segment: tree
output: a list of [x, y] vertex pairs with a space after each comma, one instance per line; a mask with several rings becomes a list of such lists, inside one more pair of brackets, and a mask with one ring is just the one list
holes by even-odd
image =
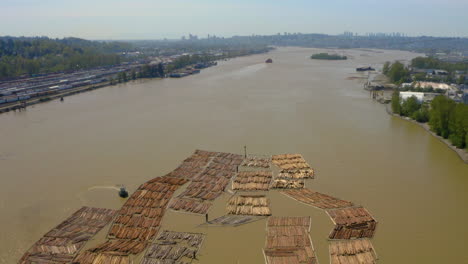
[[449, 122], [448, 126], [449, 132], [449, 138], [453, 145], [459, 148], [465, 148], [467, 145], [466, 138], [468, 131], [468, 105], [461, 104], [456, 104], [451, 115], [449, 117]]
[[164, 77], [164, 68], [162, 63], [159, 63], [158, 66], [158, 73], [160, 77]]
[[435, 97], [431, 103], [430, 117], [429, 124], [431, 128], [436, 134], [445, 138], [448, 138], [449, 134], [449, 119], [455, 105], [454, 101], [442, 95], [440, 95]]
[[425, 123], [429, 121], [429, 110], [427, 105], [426, 104], [422, 104], [419, 110], [415, 111], [412, 115], [411, 118], [421, 123]]
[[415, 96], [411, 96], [404, 101], [401, 106], [401, 115], [410, 117], [417, 111], [418, 111], [421, 105], [420, 104]]
[[132, 70], [131, 73], [131, 78], [132, 80], [136, 80], [137, 77], [136, 74], [135, 70]]
[[409, 76], [409, 72], [402, 63], [397, 61], [398, 62], [393, 63], [390, 68], [388, 72], [388, 76], [392, 82], [397, 83], [401, 83], [407, 80]]
[[458, 84], [464, 84], [465, 82], [465, 76], [461, 75], [460, 75], [457, 81]]
[[401, 114], [401, 109], [400, 96], [399, 91], [395, 89], [393, 92], [392, 97], [391, 103], [392, 111], [395, 114]]
[[390, 69], [390, 67], [391, 63], [388, 61], [383, 65], [383, 69], [382, 71], [384, 75], [387, 75]]

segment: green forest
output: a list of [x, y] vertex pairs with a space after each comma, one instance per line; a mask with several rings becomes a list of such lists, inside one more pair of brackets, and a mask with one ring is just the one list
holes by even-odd
[[393, 113], [408, 117], [422, 123], [428, 122], [430, 129], [438, 135], [446, 139], [450, 140], [452, 144], [458, 148], [464, 149], [462, 148], [468, 149], [468, 105], [456, 102], [442, 95], [436, 96], [430, 104], [419, 103], [415, 96], [411, 97], [402, 102], [397, 89], [393, 94], [391, 104]]
[[468, 62], [457, 62], [453, 63], [449, 62], [445, 62], [432, 57], [418, 57], [411, 60], [411, 67], [422, 69], [440, 69], [445, 70], [449, 72], [460, 71], [468, 71]]
[[84, 69], [100, 66], [106, 66], [120, 64], [121, 58], [118, 53], [132, 48], [130, 44], [118, 42], [105, 42], [91, 41], [75, 38], [53, 39], [45, 37], [26, 38], [0, 37], [0, 78], [4, 78], [17, 77], [22, 75], [26, 75]]
[[341, 56], [337, 54], [321, 53], [317, 53], [319, 54], [313, 54], [311, 57], [311, 59], [326, 60], [347, 60], [347, 56]]

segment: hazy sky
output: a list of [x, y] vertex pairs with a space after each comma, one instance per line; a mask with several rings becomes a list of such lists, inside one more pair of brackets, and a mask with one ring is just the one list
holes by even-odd
[[164, 0], [136, 0], [130, 1], [114, 0], [0, 0], [0, 35], [25, 36], [39, 36], [61, 37], [72, 36], [90, 39], [149, 39], [176, 38], [191, 33], [204, 37], [208, 34], [223, 36], [261, 34], [275, 34], [279, 32], [323, 33], [334, 34], [350, 31], [362, 34], [369, 32], [400, 32], [411, 35], [458, 36], [468, 37], [468, 0], [283, 0]]

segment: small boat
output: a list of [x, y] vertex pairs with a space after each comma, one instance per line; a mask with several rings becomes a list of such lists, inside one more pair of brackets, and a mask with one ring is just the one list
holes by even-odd
[[360, 72], [365, 71], [375, 71], [375, 69], [369, 66], [370, 67], [362, 67], [356, 68], [356, 71]]
[[128, 193], [126, 189], [124, 188], [126, 187], [120, 187], [119, 193], [118, 193], [121, 198], [126, 198], [128, 197]]
[[265, 63], [273, 63], [273, 60], [270, 58], [266, 60]]

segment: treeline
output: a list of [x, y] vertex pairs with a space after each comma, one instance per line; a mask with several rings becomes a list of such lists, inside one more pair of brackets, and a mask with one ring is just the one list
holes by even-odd
[[128, 73], [124, 71], [117, 74], [116, 79], [110, 79], [110, 84], [112, 85], [118, 83], [122, 83], [127, 82], [131, 80], [135, 80], [139, 78], [162, 78], [165, 76], [165, 72], [164, 67], [162, 63], [158, 63], [160, 64], [147, 64], [141, 67], [140, 71], [135, 71], [135, 69]]
[[183, 68], [189, 65], [200, 63], [205, 63], [210, 62], [217, 59], [215, 58], [217, 57], [210, 55], [199, 55], [193, 54], [195, 55], [184, 55], [177, 58], [171, 63], [165, 67], [167, 72], [171, 72], [175, 70]]
[[453, 62], [455, 63], [445, 62], [432, 57], [418, 57], [411, 60], [411, 67], [415, 68], [424, 69], [440, 69], [445, 70], [449, 72], [460, 71], [468, 71], [468, 62]]
[[438, 135], [446, 139], [450, 140], [452, 144], [458, 148], [464, 148], [468, 149], [468, 105], [456, 102], [442, 95], [436, 96], [429, 105], [421, 103], [413, 96], [402, 102], [398, 91], [394, 91], [391, 104], [393, 113], [409, 117], [421, 123], [429, 122], [430, 129]]
[[343, 56], [336, 54], [323, 53], [319, 53], [317, 54], [313, 54], [311, 57], [311, 59], [328, 60], [347, 60], [347, 56]]
[[104, 42], [90, 41], [76, 38], [50, 39], [45, 37], [35, 38], [24, 38], [0, 37], [0, 78], [6, 78], [45, 73], [84, 69], [101, 66], [107, 66], [121, 64], [121, 58], [117, 53], [131, 48], [130, 44], [117, 42]]

